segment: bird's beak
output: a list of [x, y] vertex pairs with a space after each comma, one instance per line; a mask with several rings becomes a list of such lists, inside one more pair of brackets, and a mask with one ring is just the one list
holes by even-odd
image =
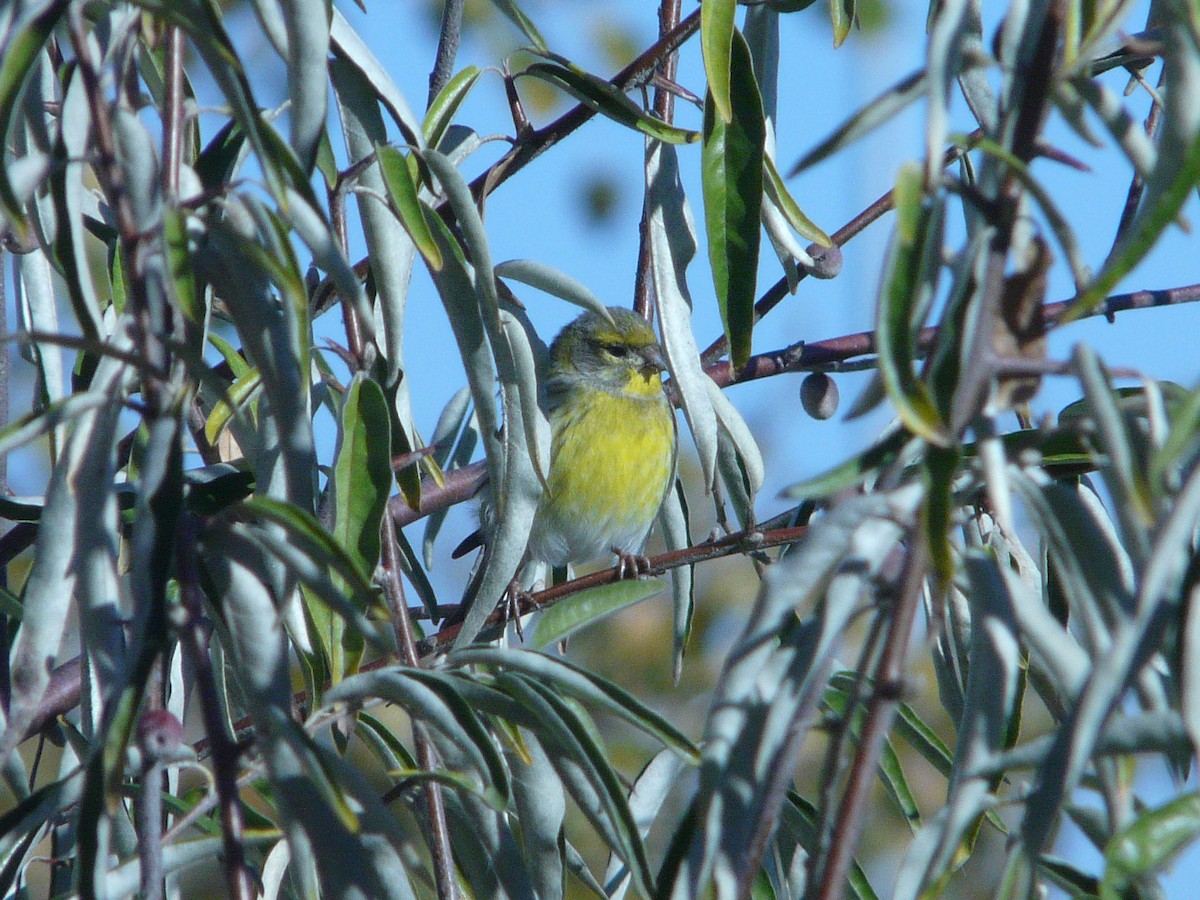
[[641, 349], [640, 354], [644, 362], [642, 370], [652, 370], [655, 372], [661, 372], [667, 370], [667, 362], [660, 347], [656, 345], [652, 345]]

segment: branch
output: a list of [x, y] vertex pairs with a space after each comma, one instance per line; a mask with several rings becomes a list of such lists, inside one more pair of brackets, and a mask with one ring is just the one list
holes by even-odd
[[[649, 229], [649, 190], [647, 185], [644, 189], [643, 211], [639, 226], [639, 238], [640, 242], [634, 290], [634, 310], [649, 320], [651, 283], [650, 273], [651, 261], [651, 237]], [[681, 6], [680, 0], [661, 0], [659, 11], [659, 32], [660, 40], [678, 26]], [[654, 88], [653, 111], [656, 117], [669, 124], [673, 122], [674, 96], [660, 84]], [[679, 59], [676, 53], [671, 53], [663, 60], [660, 71], [664, 81], [674, 82]]]
[[427, 101], [427, 108], [431, 105], [441, 91], [450, 80], [461, 37], [461, 27], [465, 0], [445, 0], [440, 27], [439, 39], [434, 66], [429, 77], [429, 91]]

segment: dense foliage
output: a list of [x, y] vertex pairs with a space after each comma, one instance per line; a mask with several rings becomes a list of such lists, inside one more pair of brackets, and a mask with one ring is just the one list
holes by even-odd
[[[287, 104], [261, 108], [254, 61], [230, 38], [230, 15], [214, 0], [45, 0], [0, 6], [0, 210], [22, 361], [0, 366], [0, 453], [35, 447], [48, 465], [41, 497], [0, 496], [0, 756], [7, 793], [0, 809], [0, 888], [5, 895], [160, 896], [191, 869], [231, 896], [672, 896], [1034, 896], [1051, 884], [1080, 897], [1156, 896], [1156, 874], [1200, 834], [1200, 800], [1185, 786], [1200, 735], [1200, 467], [1200, 392], [1107, 365], [1085, 344], [1064, 361], [1047, 358], [1047, 331], [1088, 316], [1200, 299], [1197, 285], [1113, 295], [1181, 215], [1200, 177], [1200, 7], [1189, 0], [1158, 0], [1144, 29], [1130, 0], [1014, 1], [987, 34], [982, 0], [931, 2], [923, 66], [857, 112], [798, 161], [775, 157], [778, 110], [823, 98], [778, 78], [781, 18], [828, 15], [836, 44], [854, 40], [855, 0], [660, 5], [660, 38], [608, 80], [559, 55], [514, 2], [493, 3], [525, 47], [486, 70], [454, 67], [464, 4], [445, 0], [423, 116], [337, 7], [324, 0], [254, 1], [251, 26], [287, 69]], [[641, 133], [645, 148], [640, 260], [630, 305], [658, 322], [694, 484], [679, 484], [658, 516], [668, 551], [651, 559], [651, 579], [619, 581], [613, 568], [514, 595], [548, 452], [535, 372], [546, 339], [515, 295], [533, 288], [589, 309], [618, 289], [581, 283], [533, 258], [493, 262], [486, 200], [597, 115]], [[722, 655], [700, 733], [563, 646], [568, 636], [657, 593], [671, 597], [674, 628], [658, 642], [677, 676], [696, 663], [693, 574], [712, 558], [751, 558], [762, 581]], [[790, 372], [811, 372], [801, 396], [814, 418], [835, 413], [838, 370], [873, 369], [852, 413], [886, 407], [895, 418], [876, 442], [826, 473], [789, 487], [790, 510], [764, 523], [755, 508], [765, 469], [755, 435], [723, 388]], [[891, 228], [870, 333], [763, 350], [753, 330], [787, 296], [840, 273], [842, 246], [877, 221]], [[829, 235], [803, 212], [788, 181], [921, 102], [925, 132], [890, 194]], [[1059, 204], [1053, 180], [1078, 161], [1046, 139], [1049, 127], [1095, 145], [1126, 168], [1131, 183], [1110, 253], [1089, 262], [1075, 231], [1090, 209]], [[440, 523], [487, 481], [496, 523], [463, 596], [445, 596]], [[462, 103], [489, 80], [502, 82], [513, 127], [501, 152], [461, 120]], [[406, 323], [442, 316], [455, 337], [433, 373], [405, 364]], [[863, 858], [865, 822], [898, 810], [892, 873]], [[1070, 381], [1080, 399], [1053, 420], [1033, 421], [1027, 404], [1049, 376]], [[415, 421], [411, 392], [428, 378], [464, 384], [435, 423]], [[580, 104], [542, 127], [531, 126], [523, 98], [549, 87]], [[1166, 803], [1141, 799], [1137, 759], [1158, 759], [1173, 778]], [[718, 305], [725, 335], [703, 351], [693, 330], [693, 299]], [[1102, 864], [1051, 855], [1066, 822], [1093, 845]], [[687, 503], [714, 505], [723, 535], [692, 537]], [[707, 84], [677, 84], [676, 52], [699, 52]], [[984, 846], [1000, 868], [994, 885], [962, 874]], [[922, 664], [935, 675], [936, 694], [916, 703], [909, 675]], [[1075, 285], [1070, 300], [1046, 303], [1047, 280], [1063, 270]], [[612, 734], [636, 732], [642, 757], [617, 761]], [[695, 170], [703, 190], [699, 234], [683, 187]], [[701, 105], [698, 131], [675, 123], [676, 103]], [[713, 293], [687, 271], [703, 245]], [[765, 292], [757, 282], [763, 256], [782, 269]], [[220, 103], [201, 110], [200, 85]]]

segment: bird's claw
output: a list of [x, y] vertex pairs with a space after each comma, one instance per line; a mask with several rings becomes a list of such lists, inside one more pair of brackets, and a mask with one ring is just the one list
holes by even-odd
[[540, 610], [541, 606], [534, 598], [532, 593], [523, 587], [518, 580], [514, 579], [509, 584], [504, 593], [500, 606], [501, 623], [506, 626], [510, 621], [514, 624], [519, 640], [523, 643], [525, 639], [521, 622], [522, 606], [531, 607], [535, 610]]
[[613, 548], [614, 553], [618, 559], [617, 567], [619, 580], [643, 579], [649, 577], [652, 568], [648, 557], [637, 554], [632, 554]]

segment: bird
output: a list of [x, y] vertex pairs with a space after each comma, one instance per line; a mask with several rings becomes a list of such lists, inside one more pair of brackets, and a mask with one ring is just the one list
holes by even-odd
[[641, 554], [654, 521], [675, 478], [677, 426], [660, 377], [667, 364], [652, 327], [642, 316], [626, 308], [608, 307], [606, 316], [597, 310], [588, 310], [564, 327], [550, 345], [540, 383], [540, 404], [552, 428], [549, 470], [529, 535], [529, 559], [555, 567], [594, 561], [614, 553], [619, 560], [622, 575], [641, 574], [646, 566]]

